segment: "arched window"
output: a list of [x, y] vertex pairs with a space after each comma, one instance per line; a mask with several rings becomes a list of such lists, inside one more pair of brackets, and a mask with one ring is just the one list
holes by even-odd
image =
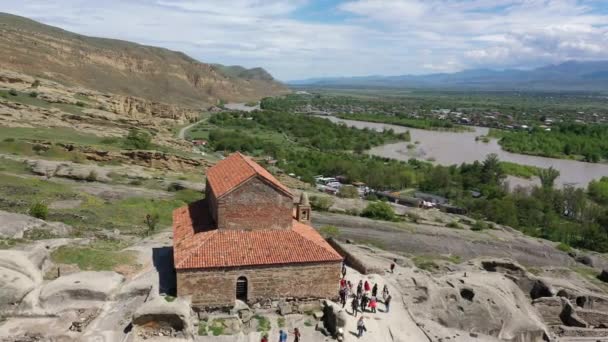
[[236, 298], [239, 300], [246, 302], [247, 300], [248, 286], [248, 282], [246, 277], [242, 276], [237, 279], [236, 286]]

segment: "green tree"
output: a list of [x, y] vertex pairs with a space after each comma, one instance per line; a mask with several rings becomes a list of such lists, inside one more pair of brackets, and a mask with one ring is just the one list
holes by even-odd
[[340, 230], [336, 227], [331, 225], [327, 225], [320, 228], [319, 231], [324, 237], [329, 238], [337, 238], [340, 234]]
[[591, 181], [588, 186], [588, 192], [590, 197], [599, 203], [608, 204], [608, 177], [602, 177], [599, 181], [595, 180]]
[[124, 144], [126, 148], [131, 149], [141, 149], [143, 150], [150, 149], [152, 145], [151, 142], [151, 135], [145, 131], [136, 129], [131, 129], [125, 139], [125, 143]]
[[341, 187], [337, 194], [339, 197], [346, 198], [358, 198], [359, 194], [357, 188], [351, 185], [346, 185]]
[[497, 154], [492, 153], [487, 156], [482, 165], [482, 172], [481, 174], [482, 178], [482, 182], [491, 185], [496, 185], [500, 183], [505, 177], [504, 171], [500, 164], [500, 161]]
[[370, 202], [367, 206], [363, 211], [361, 215], [368, 218], [384, 220], [389, 221], [394, 221], [396, 217], [392, 206], [387, 202], [379, 201], [374, 202]]
[[549, 169], [540, 169], [538, 172], [538, 176], [541, 182], [542, 187], [545, 188], [549, 189], [553, 188], [555, 180], [560, 176], [560, 172], [552, 167], [547, 168]]

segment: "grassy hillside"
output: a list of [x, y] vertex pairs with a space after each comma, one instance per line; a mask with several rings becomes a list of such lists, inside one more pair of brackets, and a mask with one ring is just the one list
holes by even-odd
[[194, 106], [217, 103], [220, 99], [226, 101], [246, 101], [285, 92], [286, 88], [261, 68], [247, 69], [240, 67], [226, 67], [201, 63], [182, 53], [162, 48], [141, 45], [124, 41], [84, 36], [46, 25], [21, 17], [0, 13], [0, 56], [3, 68], [55, 80], [65, 84], [78, 85], [104, 92], [136, 96], [156, 101]]

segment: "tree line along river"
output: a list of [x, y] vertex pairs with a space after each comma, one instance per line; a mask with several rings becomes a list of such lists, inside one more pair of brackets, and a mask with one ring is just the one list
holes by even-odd
[[[401, 160], [408, 160], [412, 158], [423, 160], [429, 160], [442, 165], [449, 165], [465, 163], [471, 163], [477, 160], [482, 162], [487, 155], [493, 153], [497, 154], [501, 161], [506, 161], [524, 165], [529, 165], [544, 168], [552, 167], [560, 171], [560, 176], [556, 181], [556, 186], [571, 185], [579, 187], [586, 187], [591, 180], [600, 178], [608, 175], [608, 164], [587, 163], [571, 160], [550, 158], [512, 153], [502, 150], [496, 139], [492, 139], [488, 142], [476, 141], [477, 136], [487, 135], [489, 129], [484, 127], [473, 127], [474, 131], [466, 132], [458, 132], [423, 130], [388, 124], [341, 119], [331, 116], [322, 116], [334, 122], [341, 122], [360, 129], [367, 128], [379, 131], [392, 129], [397, 133], [409, 131], [411, 136], [411, 142], [398, 142], [375, 147], [367, 152], [371, 154]], [[532, 181], [510, 177], [509, 181], [511, 186], [520, 185], [528, 185]], [[413, 142], [420, 142], [412, 148]]]

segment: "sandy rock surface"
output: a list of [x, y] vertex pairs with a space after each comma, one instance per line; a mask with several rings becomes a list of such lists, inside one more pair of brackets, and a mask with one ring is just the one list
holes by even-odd
[[48, 283], [41, 289], [40, 296], [41, 303], [45, 308], [57, 310], [71, 308], [75, 309], [95, 307], [99, 306], [105, 301], [109, 300], [123, 282], [125, 278], [117, 273], [108, 271], [100, 272], [86, 271], [88, 272], [80, 272], [60, 277]]
[[13, 238], [15, 239], [22, 238], [29, 232], [36, 230], [43, 230], [55, 236], [66, 236], [72, 231], [71, 227], [63, 223], [57, 222], [47, 222], [28, 215], [8, 212], [0, 210], [0, 238]]

